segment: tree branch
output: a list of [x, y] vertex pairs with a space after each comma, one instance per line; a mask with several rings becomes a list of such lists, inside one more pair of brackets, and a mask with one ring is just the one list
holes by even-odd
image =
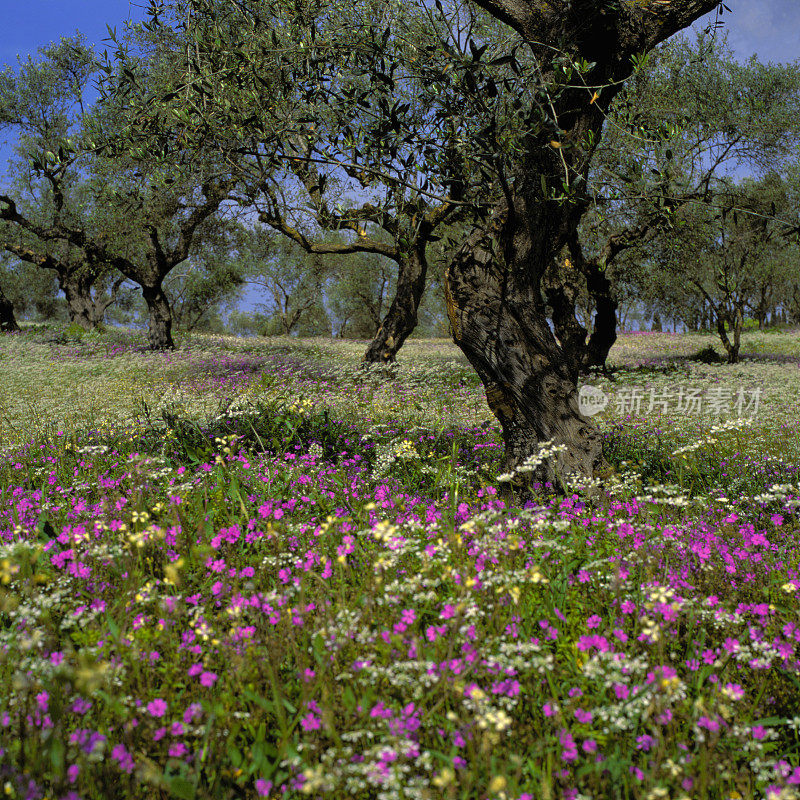
[[212, 214], [216, 212], [221, 204], [229, 194], [234, 185], [234, 181], [222, 181], [217, 183], [205, 182], [202, 187], [205, 200], [201, 205], [194, 209], [187, 219], [180, 225], [177, 245], [170, 252], [165, 254], [166, 263], [171, 268], [188, 258], [192, 240], [197, 227]]
[[20, 259], [41, 268], [57, 270], [58, 261], [48, 254], [43, 254], [37, 253], [27, 248], [9, 242], [5, 242], [0, 246], [5, 250]]
[[642, 51], [649, 51], [661, 42], [690, 25], [699, 18], [720, 6], [720, 0], [645, 0], [644, 2], [624, 4], [623, 9], [629, 16], [632, 30], [638, 29], [638, 40], [635, 50]]

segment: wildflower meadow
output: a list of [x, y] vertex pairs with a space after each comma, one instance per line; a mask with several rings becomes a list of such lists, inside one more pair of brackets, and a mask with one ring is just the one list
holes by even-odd
[[0, 338], [0, 784], [6, 797], [34, 800], [293, 798], [537, 800], [797, 798], [800, 794], [800, 614], [799, 332], [745, 333], [740, 364], [706, 364], [690, 357], [714, 341], [710, 335], [627, 334], [611, 353], [612, 372], [585, 380], [608, 401], [594, 419], [603, 431], [607, 474], [594, 483], [542, 488], [521, 507], [504, 466], [500, 434], [476, 376], [448, 341], [409, 340], [395, 366], [366, 368], [359, 363], [361, 344], [326, 339], [185, 337], [174, 353], [147, 353], [141, 333], [61, 334], [32, 327]]

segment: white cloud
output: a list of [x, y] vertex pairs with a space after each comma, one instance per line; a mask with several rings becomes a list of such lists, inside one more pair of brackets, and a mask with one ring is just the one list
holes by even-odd
[[728, 0], [733, 13], [725, 13], [722, 18], [729, 33], [729, 42], [739, 58], [745, 59], [756, 52], [762, 61], [792, 61], [800, 57], [800, 8], [795, 0]]

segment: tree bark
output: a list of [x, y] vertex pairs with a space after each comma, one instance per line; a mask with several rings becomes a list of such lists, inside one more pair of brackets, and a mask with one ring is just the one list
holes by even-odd
[[[546, 277], [547, 285], [545, 292], [548, 304], [552, 310], [553, 329], [566, 359], [577, 372], [587, 372], [594, 369], [605, 370], [607, 357], [617, 337], [617, 303], [612, 293], [611, 284], [599, 262], [584, 258], [579, 244], [575, 238], [570, 244], [571, 261], [567, 259], [554, 265]], [[576, 301], [579, 291], [575, 284], [576, 280], [584, 281], [590, 302], [590, 306], [594, 306], [594, 317], [591, 335], [587, 338], [588, 331], [578, 320], [576, 312]]]
[[397, 353], [418, 323], [418, 309], [425, 288], [427, 273], [427, 263], [424, 244], [412, 249], [410, 254], [400, 257], [396, 293], [388, 311], [373, 339], [366, 350], [363, 360], [368, 363], [386, 363], [395, 361]]
[[[528, 496], [532, 482], [548, 482], [561, 489], [567, 476], [574, 473], [591, 478], [603, 461], [600, 435], [589, 420], [579, 413], [577, 399], [577, 370], [565, 358], [548, 324], [545, 308], [536, 281], [536, 271], [521, 269], [495, 252], [492, 241], [502, 241], [508, 236], [524, 238], [515, 224], [507, 225], [508, 212], [500, 209], [488, 229], [476, 228], [456, 253], [445, 274], [446, 301], [454, 340], [474, 367], [485, 387], [487, 403], [502, 427], [505, 446], [506, 471], [512, 472], [522, 466], [528, 457], [537, 453], [539, 444], [550, 441], [557, 445], [565, 445], [567, 450], [544, 462], [533, 472], [520, 475], [517, 487], [522, 500]], [[552, 238], [558, 234], [551, 230], [543, 232], [551, 241], [528, 241], [526, 250], [538, 249], [540, 258], [555, 257]], [[543, 225], [557, 217], [559, 212], [552, 210], [541, 218]]]
[[565, 281], [561, 285], [551, 286], [545, 292], [548, 303], [552, 310], [552, 319], [554, 331], [562, 350], [572, 369], [576, 371], [580, 369], [587, 354], [586, 345], [587, 330], [578, 320], [575, 311], [575, 288]]
[[[730, 365], [738, 363], [739, 355], [741, 332], [743, 321], [743, 315], [740, 309], [736, 308], [732, 320], [728, 314], [722, 314], [718, 312], [717, 321], [717, 328], [720, 339], [727, 354], [727, 361]], [[726, 329], [726, 321], [730, 325], [733, 335], [733, 342], [730, 338]]]
[[595, 313], [593, 329], [590, 338], [586, 345], [586, 351], [582, 363], [582, 368], [586, 370], [594, 368], [605, 369], [608, 355], [617, 338], [617, 313], [618, 304], [612, 293], [611, 283], [605, 273], [596, 262], [590, 261], [585, 264], [585, 274], [587, 282], [587, 288], [595, 303]]
[[173, 350], [175, 347], [171, 332], [172, 328], [172, 318], [169, 303], [161, 285], [157, 284], [153, 286], [142, 286], [143, 297], [147, 305], [149, 314], [148, 323], [148, 342], [151, 350]]
[[59, 272], [59, 284], [66, 298], [70, 322], [79, 325], [85, 330], [90, 330], [96, 327], [100, 323], [96, 318], [96, 311], [91, 293], [91, 285], [73, 276], [66, 276]]
[[6, 332], [19, 331], [20, 329], [15, 317], [14, 312], [13, 305], [4, 294], [0, 286], [0, 332]]
[[[594, 307], [594, 317], [592, 331], [587, 342], [585, 329], [576, 323], [574, 311], [574, 301], [571, 305], [571, 312], [567, 309], [560, 309], [560, 315], [571, 313], [572, 319], [569, 323], [571, 336], [569, 350], [580, 371], [585, 372], [594, 369], [605, 369], [607, 357], [617, 337], [617, 312], [618, 304], [613, 295], [611, 283], [606, 274], [609, 259], [613, 259], [622, 247], [607, 247], [608, 253], [602, 262], [595, 259], [585, 259], [577, 235], [570, 237], [569, 248], [574, 267], [585, 282], [587, 292]], [[554, 307], [554, 326], [563, 346], [564, 342], [559, 331], [560, 327], [566, 325], [562, 319], [557, 321]], [[568, 285], [569, 281], [563, 280], [562, 285]]]
[[[79, 325], [86, 330], [94, 330], [103, 324], [106, 311], [116, 300], [121, 286], [125, 280], [124, 276], [119, 277], [114, 282], [108, 295], [104, 290], [98, 291], [96, 286], [100, 271], [87, 266], [79, 272], [73, 269], [56, 268], [60, 288], [64, 292], [71, 322]], [[95, 295], [91, 294], [95, 287]]]

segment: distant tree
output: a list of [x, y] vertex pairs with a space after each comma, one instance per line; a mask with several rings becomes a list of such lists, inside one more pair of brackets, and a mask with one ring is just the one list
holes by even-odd
[[750, 311], [764, 319], [776, 287], [786, 285], [789, 244], [785, 235], [791, 224], [780, 216], [787, 211], [785, 185], [779, 175], [771, 174], [760, 180], [745, 179], [737, 184], [729, 181], [717, 188], [714, 205], [704, 204], [684, 209], [677, 218], [670, 237], [661, 247], [658, 268], [664, 277], [683, 292], [688, 291], [703, 303], [710, 314], [730, 363], [738, 362], [745, 316]]
[[324, 316], [323, 301], [323, 287], [325, 280], [325, 261], [319, 256], [311, 255], [286, 237], [277, 235], [267, 226], [256, 223], [242, 234], [241, 255], [243, 266], [247, 274], [247, 283], [265, 289], [265, 301], [262, 306], [268, 317], [275, 320], [275, 333], [292, 334], [300, 324], [304, 317], [317, 317]]
[[0, 194], [0, 247], [33, 266], [54, 272], [65, 296], [71, 320], [86, 328], [94, 327], [102, 321], [106, 308], [113, 302], [122, 279], [111, 278], [114, 269], [105, 261], [92, 258], [65, 238], [49, 235], [39, 236], [36, 231], [51, 233], [84, 221], [87, 192], [80, 177], [85, 165], [85, 156], [78, 142], [85, 117], [84, 94], [97, 68], [92, 52], [79, 36], [40, 49], [40, 59], [23, 61], [15, 73], [9, 66], [0, 75], [0, 129], [12, 128], [18, 136], [12, 168], [14, 197]]
[[332, 333], [332, 325], [330, 317], [327, 310], [322, 303], [317, 303], [307, 310], [302, 316], [297, 326], [296, 331], [298, 337], [317, 337], [319, 336], [330, 337]]
[[266, 317], [258, 312], [250, 311], [242, 311], [235, 309], [228, 315], [227, 327], [231, 334], [242, 337], [249, 337], [263, 335], [268, 321]]
[[755, 264], [754, 285], [748, 303], [749, 316], [756, 320], [760, 330], [764, 330], [769, 323], [775, 324], [779, 316], [779, 308], [785, 309], [789, 304], [793, 288], [800, 273], [800, 251], [796, 242], [778, 242], [771, 253], [764, 253], [762, 258]]
[[0, 245], [25, 261], [56, 272], [74, 319], [88, 326], [98, 323], [123, 278], [115, 278], [108, 296], [92, 294], [92, 286], [113, 272], [138, 284], [148, 308], [148, 336], [152, 349], [173, 348], [171, 310], [162, 284], [169, 272], [189, 257], [194, 238], [203, 227], [224, 224], [218, 213], [234, 184], [218, 177], [213, 165], [177, 157], [168, 168], [142, 157], [134, 161], [130, 153], [112, 146], [127, 123], [125, 101], [85, 108], [84, 92], [98, 65], [92, 53], [79, 36], [41, 50], [40, 61], [27, 60], [15, 74], [9, 67], [0, 76], [0, 124], [15, 127], [19, 133], [18, 190], [14, 196], [0, 193]]
[[164, 281], [164, 288], [169, 300], [176, 328], [185, 331], [213, 328], [219, 330], [223, 325], [220, 313], [224, 308], [229, 307], [238, 299], [247, 278], [247, 272], [243, 263], [239, 247], [243, 235], [241, 229], [233, 224], [212, 227], [205, 227], [195, 239], [191, 257], [178, 268], [172, 271]]
[[91, 163], [92, 176], [98, 188], [93, 198], [96, 207], [104, 209], [103, 224], [92, 229], [58, 230], [58, 235], [81, 247], [90, 259], [105, 262], [140, 287], [148, 312], [148, 341], [152, 350], [173, 349], [172, 312], [164, 285], [168, 275], [202, 249], [202, 242], [236, 224], [235, 217], [224, 208], [235, 184], [227, 177], [221, 176], [215, 163], [194, 161], [187, 153], [176, 157], [170, 167], [140, 155], [135, 159], [112, 147], [125, 123], [124, 111], [101, 106], [92, 120], [92, 137], [108, 144], [102, 152], [95, 153]]
[[387, 307], [394, 292], [394, 284], [397, 274], [395, 266], [388, 258], [372, 253], [363, 253], [343, 256], [328, 260], [326, 288], [326, 304], [329, 310], [331, 319], [335, 321], [334, 336], [363, 339], [373, 339], [383, 323]]
[[[705, 298], [681, 278], [674, 287], [664, 282], [675, 281], [675, 273], [653, 274], [652, 248], [660, 249], [662, 240], [670, 240], [681, 210], [699, 204], [714, 204], [719, 181], [729, 170], [745, 170], [761, 174], [784, 167], [796, 157], [800, 115], [800, 67], [790, 64], [738, 63], [722, 35], [703, 32], [692, 40], [680, 35], [654, 51], [613, 103], [589, 178], [593, 201], [578, 230], [544, 279], [556, 334], [577, 355], [579, 368], [602, 366], [615, 339], [617, 301], [638, 294], [642, 306], [696, 325]], [[585, 318], [588, 309], [595, 316], [591, 326]], [[578, 311], [583, 303], [584, 319]]]
[[195, 264], [193, 258], [170, 274], [164, 282], [164, 289], [170, 304], [174, 325], [177, 330], [187, 332], [197, 329], [204, 329], [214, 320], [214, 327], [218, 326], [222, 310], [236, 301], [244, 281], [234, 264], [221, 269], [219, 265], [213, 265], [217, 268], [210, 271], [205, 263]]

